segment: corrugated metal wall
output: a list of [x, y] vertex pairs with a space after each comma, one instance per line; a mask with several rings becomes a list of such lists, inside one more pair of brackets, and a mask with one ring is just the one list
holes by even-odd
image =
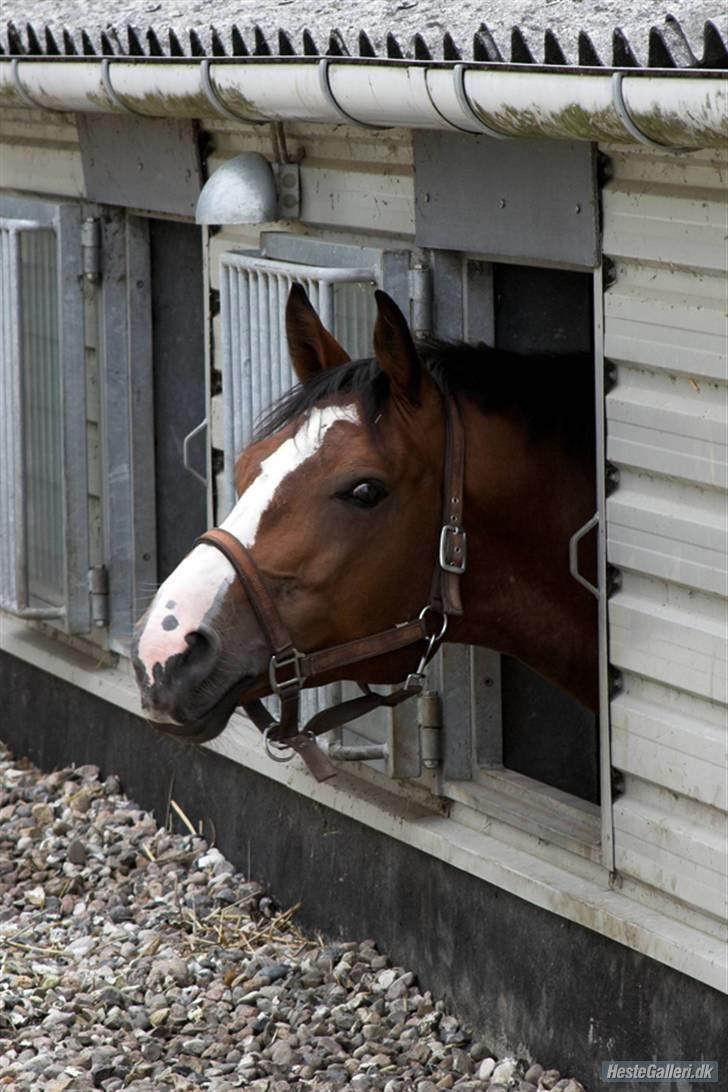
[[615, 865], [624, 877], [676, 899], [704, 918], [707, 929], [726, 914], [728, 886], [727, 682], [728, 666], [728, 467], [727, 463], [728, 349], [728, 162], [723, 154], [706, 152], [678, 156], [643, 150], [609, 149], [616, 173], [604, 193], [604, 253], [615, 261], [616, 279], [605, 295], [605, 355], [616, 364], [617, 384], [607, 398], [607, 458], [619, 468], [619, 484], [607, 503], [609, 561], [620, 569], [624, 583], [610, 603], [610, 660], [623, 674], [623, 689], [612, 703], [613, 763], [624, 775], [624, 790], [614, 805]]

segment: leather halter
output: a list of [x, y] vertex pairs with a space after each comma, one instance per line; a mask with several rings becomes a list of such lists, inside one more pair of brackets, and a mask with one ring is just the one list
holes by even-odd
[[[268, 752], [275, 761], [286, 761], [271, 751], [270, 747], [293, 750], [300, 754], [318, 781], [335, 776], [336, 767], [315, 742], [315, 737], [361, 716], [378, 707], [393, 707], [423, 691], [425, 668], [444, 636], [449, 616], [463, 614], [460, 579], [466, 568], [466, 535], [462, 523], [465, 454], [465, 434], [459, 407], [452, 396], [445, 397], [446, 423], [443, 518], [429, 601], [416, 619], [405, 621], [384, 631], [310, 653], [298, 651], [252, 555], [233, 534], [221, 528], [210, 529], [197, 539], [195, 545], [214, 546], [227, 558], [243, 586], [270, 649], [269, 673], [270, 691], [280, 699], [280, 714], [277, 722], [260, 700], [240, 701], [245, 712], [264, 735]], [[299, 730], [300, 691], [335, 670], [392, 653], [421, 642], [425, 645], [416, 670], [408, 674], [402, 686], [389, 695], [378, 695], [362, 684], [363, 695], [318, 712]], [[429, 620], [438, 616], [442, 623], [433, 630]]]

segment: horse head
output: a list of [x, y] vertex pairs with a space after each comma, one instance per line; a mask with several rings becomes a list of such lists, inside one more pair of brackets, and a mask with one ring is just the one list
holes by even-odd
[[[293, 286], [286, 309], [286, 327], [291, 359], [300, 384], [285, 409], [286, 422], [253, 442], [238, 458], [235, 472], [238, 501], [222, 525], [249, 551], [297, 648], [310, 651], [344, 643], [417, 616], [428, 596], [440, 525], [443, 436], [442, 395], [422, 365], [403, 315], [387, 295], [378, 291], [373, 359], [352, 365], [345, 350], [323, 326], [301, 287]], [[210, 544], [196, 544], [161, 587], [135, 631], [133, 660], [146, 715], [160, 725], [182, 725], [193, 739], [209, 738], [221, 731], [243, 692], [250, 697], [267, 692], [270, 650], [255, 613], [229, 561]], [[365, 673], [368, 682], [395, 682], [412, 663], [412, 651], [379, 658], [375, 667], [346, 672], [348, 679]]]
[[[569, 539], [594, 512], [594, 441], [581, 438], [592, 365], [588, 358], [529, 359], [481, 347], [415, 345], [403, 314], [387, 295], [378, 291], [372, 359], [354, 362], [320, 321], [300, 286], [292, 287], [287, 306], [286, 327], [291, 359], [300, 384], [273, 410], [259, 435], [239, 457], [235, 469], [238, 501], [217, 532], [218, 541], [199, 542], [161, 586], [135, 631], [132, 658], [146, 715], [169, 732], [198, 743], [220, 734], [235, 707], [271, 693], [271, 635], [258, 601], [262, 595], [294, 647], [308, 656], [385, 631], [395, 632], [421, 615], [444, 568], [441, 542], [450, 520], [453, 404], [464, 440], [461, 498], [468, 532], [470, 561], [461, 585], [465, 610], [453, 609], [447, 639], [487, 646], [516, 656], [593, 709], [597, 705], [596, 601], [569, 573]], [[345, 678], [367, 683], [398, 683], [416, 664], [421, 650], [394, 642], [382, 653], [319, 673], [310, 686]], [[239, 563], [218, 542], [239, 544], [261, 594], [253, 594]]]

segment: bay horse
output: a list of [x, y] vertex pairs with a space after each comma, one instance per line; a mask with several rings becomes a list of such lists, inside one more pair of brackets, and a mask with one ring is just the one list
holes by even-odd
[[[278, 688], [270, 673], [273, 619], [303, 662], [330, 648], [352, 648], [380, 631], [396, 635], [419, 618], [430, 599], [450, 501], [458, 501], [467, 530], [467, 560], [443, 568], [457, 573], [462, 608], [446, 616], [447, 633], [419, 632], [430, 653], [437, 638], [485, 646], [519, 659], [592, 710], [597, 708], [597, 608], [595, 599], [569, 572], [569, 541], [595, 509], [595, 463], [592, 361], [588, 355], [524, 356], [486, 347], [428, 341], [415, 344], [404, 316], [391, 298], [378, 290], [372, 359], [353, 361], [320, 320], [300, 285], [292, 286], [286, 309], [286, 336], [299, 385], [272, 407], [256, 438], [238, 458], [235, 473], [238, 501], [217, 532], [208, 532], [164, 582], [135, 630], [132, 657], [146, 716], [162, 729], [196, 743], [218, 736], [241, 701], [252, 702]], [[364, 659], [320, 670], [312, 685], [344, 678], [364, 683], [396, 683], [422, 662], [422, 641], [399, 648], [395, 640]], [[448, 422], [455, 414], [462, 437], [462, 497], [447, 498], [446, 463], [452, 461]], [[587, 546], [584, 562], [591, 579], [595, 571], [594, 549]]]

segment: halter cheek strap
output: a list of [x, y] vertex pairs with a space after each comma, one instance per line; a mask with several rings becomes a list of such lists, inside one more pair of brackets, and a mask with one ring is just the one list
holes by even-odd
[[[270, 648], [269, 675], [270, 691], [280, 699], [280, 715], [277, 721], [259, 700], [241, 701], [242, 708], [264, 735], [268, 752], [275, 761], [286, 761], [273, 749], [290, 748], [302, 757], [318, 781], [334, 776], [337, 769], [316, 743], [314, 738], [380, 707], [393, 707], [421, 692], [424, 684], [424, 670], [445, 634], [449, 617], [463, 614], [460, 580], [466, 568], [466, 534], [462, 525], [465, 449], [464, 429], [458, 405], [451, 396], [446, 399], [446, 447], [445, 452], [443, 518], [430, 598], [417, 619], [405, 621], [384, 631], [310, 653], [298, 652], [253, 556], [232, 533], [218, 527], [206, 532], [194, 543], [215, 547], [228, 559], [243, 587]], [[400, 689], [382, 696], [361, 685], [362, 696], [336, 704], [312, 717], [301, 731], [299, 727], [300, 690], [334, 671], [408, 648], [421, 642], [425, 645], [416, 669], [408, 675]], [[438, 626], [431, 625], [434, 618], [442, 619]]]

